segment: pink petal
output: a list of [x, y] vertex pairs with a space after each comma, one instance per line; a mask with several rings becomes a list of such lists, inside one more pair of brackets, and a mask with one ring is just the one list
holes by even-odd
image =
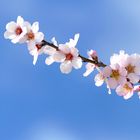
[[112, 71], [111, 67], [110, 66], [106, 66], [102, 71], [102, 72], [105, 77], [109, 77], [111, 75]]
[[63, 53], [67, 54], [71, 52], [70, 48], [64, 44], [60, 44], [59, 51], [60, 49]]
[[127, 75], [127, 73], [126, 69], [121, 67], [120, 69], [119, 67], [119, 71], [120, 75], [125, 76]]
[[64, 54], [59, 51], [57, 52], [53, 55], [53, 59], [57, 62], [63, 62], [65, 59], [66, 58]]
[[77, 52], [79, 52], [77, 48], [70, 48], [71, 54], [75, 57], [76, 57], [80, 54]]
[[103, 75], [100, 73], [96, 75], [94, 79], [96, 87], [97, 86], [101, 86], [104, 82]]
[[108, 81], [108, 85], [111, 89], [115, 89], [116, 88], [118, 84], [116, 80], [113, 78], [109, 78]]
[[133, 73], [130, 73], [128, 76], [129, 79], [131, 83], [136, 84], [140, 79], [140, 77], [137, 75]]
[[54, 61], [53, 57], [51, 56], [50, 56], [46, 58], [45, 62], [47, 65], [51, 65]]
[[122, 87], [121, 85], [116, 88], [116, 92], [119, 96], [123, 96], [127, 93], [124, 93], [123, 85]]
[[138, 65], [134, 68], [136, 69], [134, 70], [137, 75], [140, 75], [140, 65]]
[[72, 65], [70, 61], [66, 61], [62, 63], [61, 62], [60, 68], [61, 72], [67, 74], [71, 72], [72, 70]]
[[78, 69], [82, 67], [82, 59], [78, 57], [76, 59], [75, 57], [72, 61], [72, 66], [76, 69]]
[[120, 76], [118, 80], [118, 83], [122, 85], [123, 85], [127, 82], [126, 77]]
[[82, 75], [85, 77], [86, 77], [91, 73], [92, 73], [95, 67], [96, 66], [90, 63], [87, 63], [86, 66], [86, 72]]

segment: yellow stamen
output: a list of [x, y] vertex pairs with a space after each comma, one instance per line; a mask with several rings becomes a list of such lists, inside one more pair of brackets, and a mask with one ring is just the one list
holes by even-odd
[[126, 69], [129, 75], [129, 73], [134, 73], [135, 66], [132, 66], [130, 63], [126, 68]]
[[112, 74], [109, 76], [116, 79], [117, 80], [118, 80], [120, 75], [119, 70], [112, 70]]

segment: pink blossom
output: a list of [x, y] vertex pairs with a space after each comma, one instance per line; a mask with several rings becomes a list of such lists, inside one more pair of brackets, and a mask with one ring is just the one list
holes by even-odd
[[121, 67], [117, 64], [113, 64], [115, 65], [107, 66], [103, 69], [103, 74], [107, 79], [108, 77], [108, 86], [113, 89], [114, 89], [120, 84], [122, 84], [126, 82], [126, 77], [127, 73], [125, 69]]
[[125, 98], [123, 99], [128, 99], [132, 97], [133, 95], [133, 87], [131, 83], [127, 82], [122, 85], [119, 85], [116, 89], [116, 91], [119, 96], [123, 96]]

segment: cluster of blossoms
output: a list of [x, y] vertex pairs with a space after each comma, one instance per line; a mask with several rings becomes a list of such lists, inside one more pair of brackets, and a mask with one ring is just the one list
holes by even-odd
[[44, 54], [48, 55], [45, 61], [46, 65], [50, 65], [55, 62], [60, 63], [60, 71], [63, 73], [67, 74], [71, 72], [72, 68], [79, 69], [82, 67], [83, 62], [87, 62], [86, 67], [86, 72], [82, 75], [85, 77], [92, 73], [95, 69], [99, 72], [98, 73], [95, 77], [95, 84], [96, 86], [100, 86], [104, 83], [106, 83], [107, 87], [109, 90], [109, 94], [111, 93], [111, 89], [115, 89], [117, 94], [120, 96], [123, 96], [124, 99], [128, 99], [134, 95], [135, 91], [139, 96], [140, 94], [140, 85], [137, 83], [140, 83], [140, 55], [136, 54], [129, 55], [122, 51], [121, 50], [119, 54], [114, 54], [110, 59], [110, 65], [108, 66], [99, 60], [97, 53], [93, 50], [88, 51], [88, 57], [90, 58], [86, 58], [80, 55], [78, 50], [76, 47], [79, 38], [79, 34], [74, 35], [74, 39], [70, 39], [69, 41], [64, 44], [58, 44], [54, 37], [53, 39], [52, 37], [52, 43], [47, 42], [44, 38], [44, 34], [41, 32], [39, 32], [39, 23], [35, 22], [31, 25], [28, 21], [24, 21], [24, 19], [20, 16], [18, 16], [16, 22], [12, 21], [7, 24], [6, 27], [6, 33], [5, 31], [4, 36], [6, 39], [10, 39], [12, 43], [27, 43], [27, 47], [29, 51], [29, 52], [33, 57], [33, 64], [35, 65], [37, 61], [39, 55]]
[[101, 86], [104, 82], [105, 81], [109, 89], [116, 89], [116, 93], [120, 96], [123, 96], [124, 99], [128, 99], [133, 96], [134, 92], [138, 92], [138, 96], [139, 95], [140, 89], [140, 85], [138, 85], [138, 84], [140, 80], [140, 55], [136, 54], [129, 55], [124, 52], [125, 51], [120, 51], [120, 53], [118, 54], [114, 54], [110, 59], [110, 65], [105, 67], [101, 70], [100, 69], [99, 74], [96, 75], [95, 78], [96, 85]]

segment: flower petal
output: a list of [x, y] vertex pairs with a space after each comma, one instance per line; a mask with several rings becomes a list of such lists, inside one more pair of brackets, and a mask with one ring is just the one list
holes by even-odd
[[119, 85], [116, 89], [116, 91], [117, 95], [122, 96], [126, 95], [126, 94], [124, 90], [122, 85]]
[[82, 75], [85, 77], [86, 77], [91, 73], [94, 71], [95, 65], [90, 63], [87, 63], [86, 66], [86, 72]]
[[50, 56], [46, 58], [45, 62], [47, 65], [51, 65], [54, 61], [53, 57], [51, 56]]
[[19, 38], [19, 43], [22, 43], [20, 44], [25, 43], [27, 42], [27, 36], [22, 37], [20, 40]]
[[4, 34], [4, 38], [7, 39], [13, 39], [17, 36], [16, 35], [8, 31], [7, 30]]
[[70, 39], [70, 41], [65, 44], [68, 45], [70, 47], [75, 47], [77, 44], [80, 34], [75, 34], [74, 39]]
[[31, 41], [29, 42], [28, 43], [27, 47], [29, 51], [31, 51], [37, 48], [35, 47], [36, 43], [33, 41]]
[[104, 83], [104, 79], [102, 74], [100, 73], [96, 75], [94, 79], [95, 83], [96, 86], [100, 86]]
[[39, 22], [34, 22], [31, 28], [33, 32], [33, 33], [37, 33], [39, 30]]
[[17, 19], [17, 24], [21, 26], [23, 25], [24, 21], [24, 19], [20, 16], [18, 16]]
[[122, 85], [127, 82], [127, 81], [126, 77], [122, 76], [119, 76], [118, 82], [121, 86]]
[[130, 92], [124, 96], [125, 101], [126, 100], [132, 97], [133, 96], [133, 92]]
[[33, 64], [34, 65], [35, 65], [37, 61], [38, 57], [38, 53], [36, 53], [35, 55], [34, 53]]
[[79, 52], [77, 48], [70, 48], [71, 54], [75, 57], [76, 57], [80, 54], [77, 52]]
[[63, 53], [67, 54], [71, 52], [70, 48], [68, 48], [70, 47], [65, 44], [60, 44], [59, 47], [59, 51], [60, 49]]
[[54, 45], [57, 46], [58, 46], [57, 42], [54, 36], [51, 40]]
[[130, 73], [128, 76], [129, 79], [131, 83], [136, 84], [140, 79], [140, 77], [137, 75], [133, 73]]
[[76, 33], [74, 37], [75, 45], [75, 47], [79, 39], [80, 35], [78, 32], [77, 35]]
[[26, 22], [25, 20], [24, 25], [26, 28], [29, 33], [31, 31], [31, 27], [32, 27], [30, 23], [27, 21]]
[[125, 68], [120, 67], [119, 70], [120, 75], [125, 76], [127, 75], [127, 72]]
[[12, 21], [13, 22], [9, 22], [6, 26], [6, 30], [10, 32], [14, 33], [17, 26], [17, 24], [16, 23]]
[[116, 88], [118, 84], [116, 80], [114, 78], [110, 78], [109, 80], [108, 78], [108, 85], [111, 89], [115, 89]]
[[40, 42], [44, 39], [44, 34], [41, 32], [39, 32], [35, 34], [35, 41], [39, 43]]
[[47, 45], [45, 46], [44, 47], [44, 53], [50, 55], [52, 55], [56, 53], [56, 49], [53, 48]]
[[32, 56], [33, 54], [33, 65], [35, 65], [37, 61], [38, 57], [38, 53], [37, 49], [34, 49], [29, 52]]
[[76, 69], [78, 69], [82, 67], [82, 59], [79, 57], [77, 57], [73, 59], [72, 62], [72, 66]]
[[61, 63], [60, 68], [61, 72], [67, 74], [71, 72], [72, 70], [72, 65], [70, 61], [63, 61], [65, 62]]
[[137, 75], [140, 75], [140, 65], [137, 65], [134, 70]]
[[65, 59], [66, 58], [64, 54], [59, 51], [57, 52], [53, 55], [53, 59], [57, 62], [63, 62]]
[[112, 71], [111, 67], [110, 66], [106, 66], [102, 71], [102, 72], [105, 77], [109, 77]]

